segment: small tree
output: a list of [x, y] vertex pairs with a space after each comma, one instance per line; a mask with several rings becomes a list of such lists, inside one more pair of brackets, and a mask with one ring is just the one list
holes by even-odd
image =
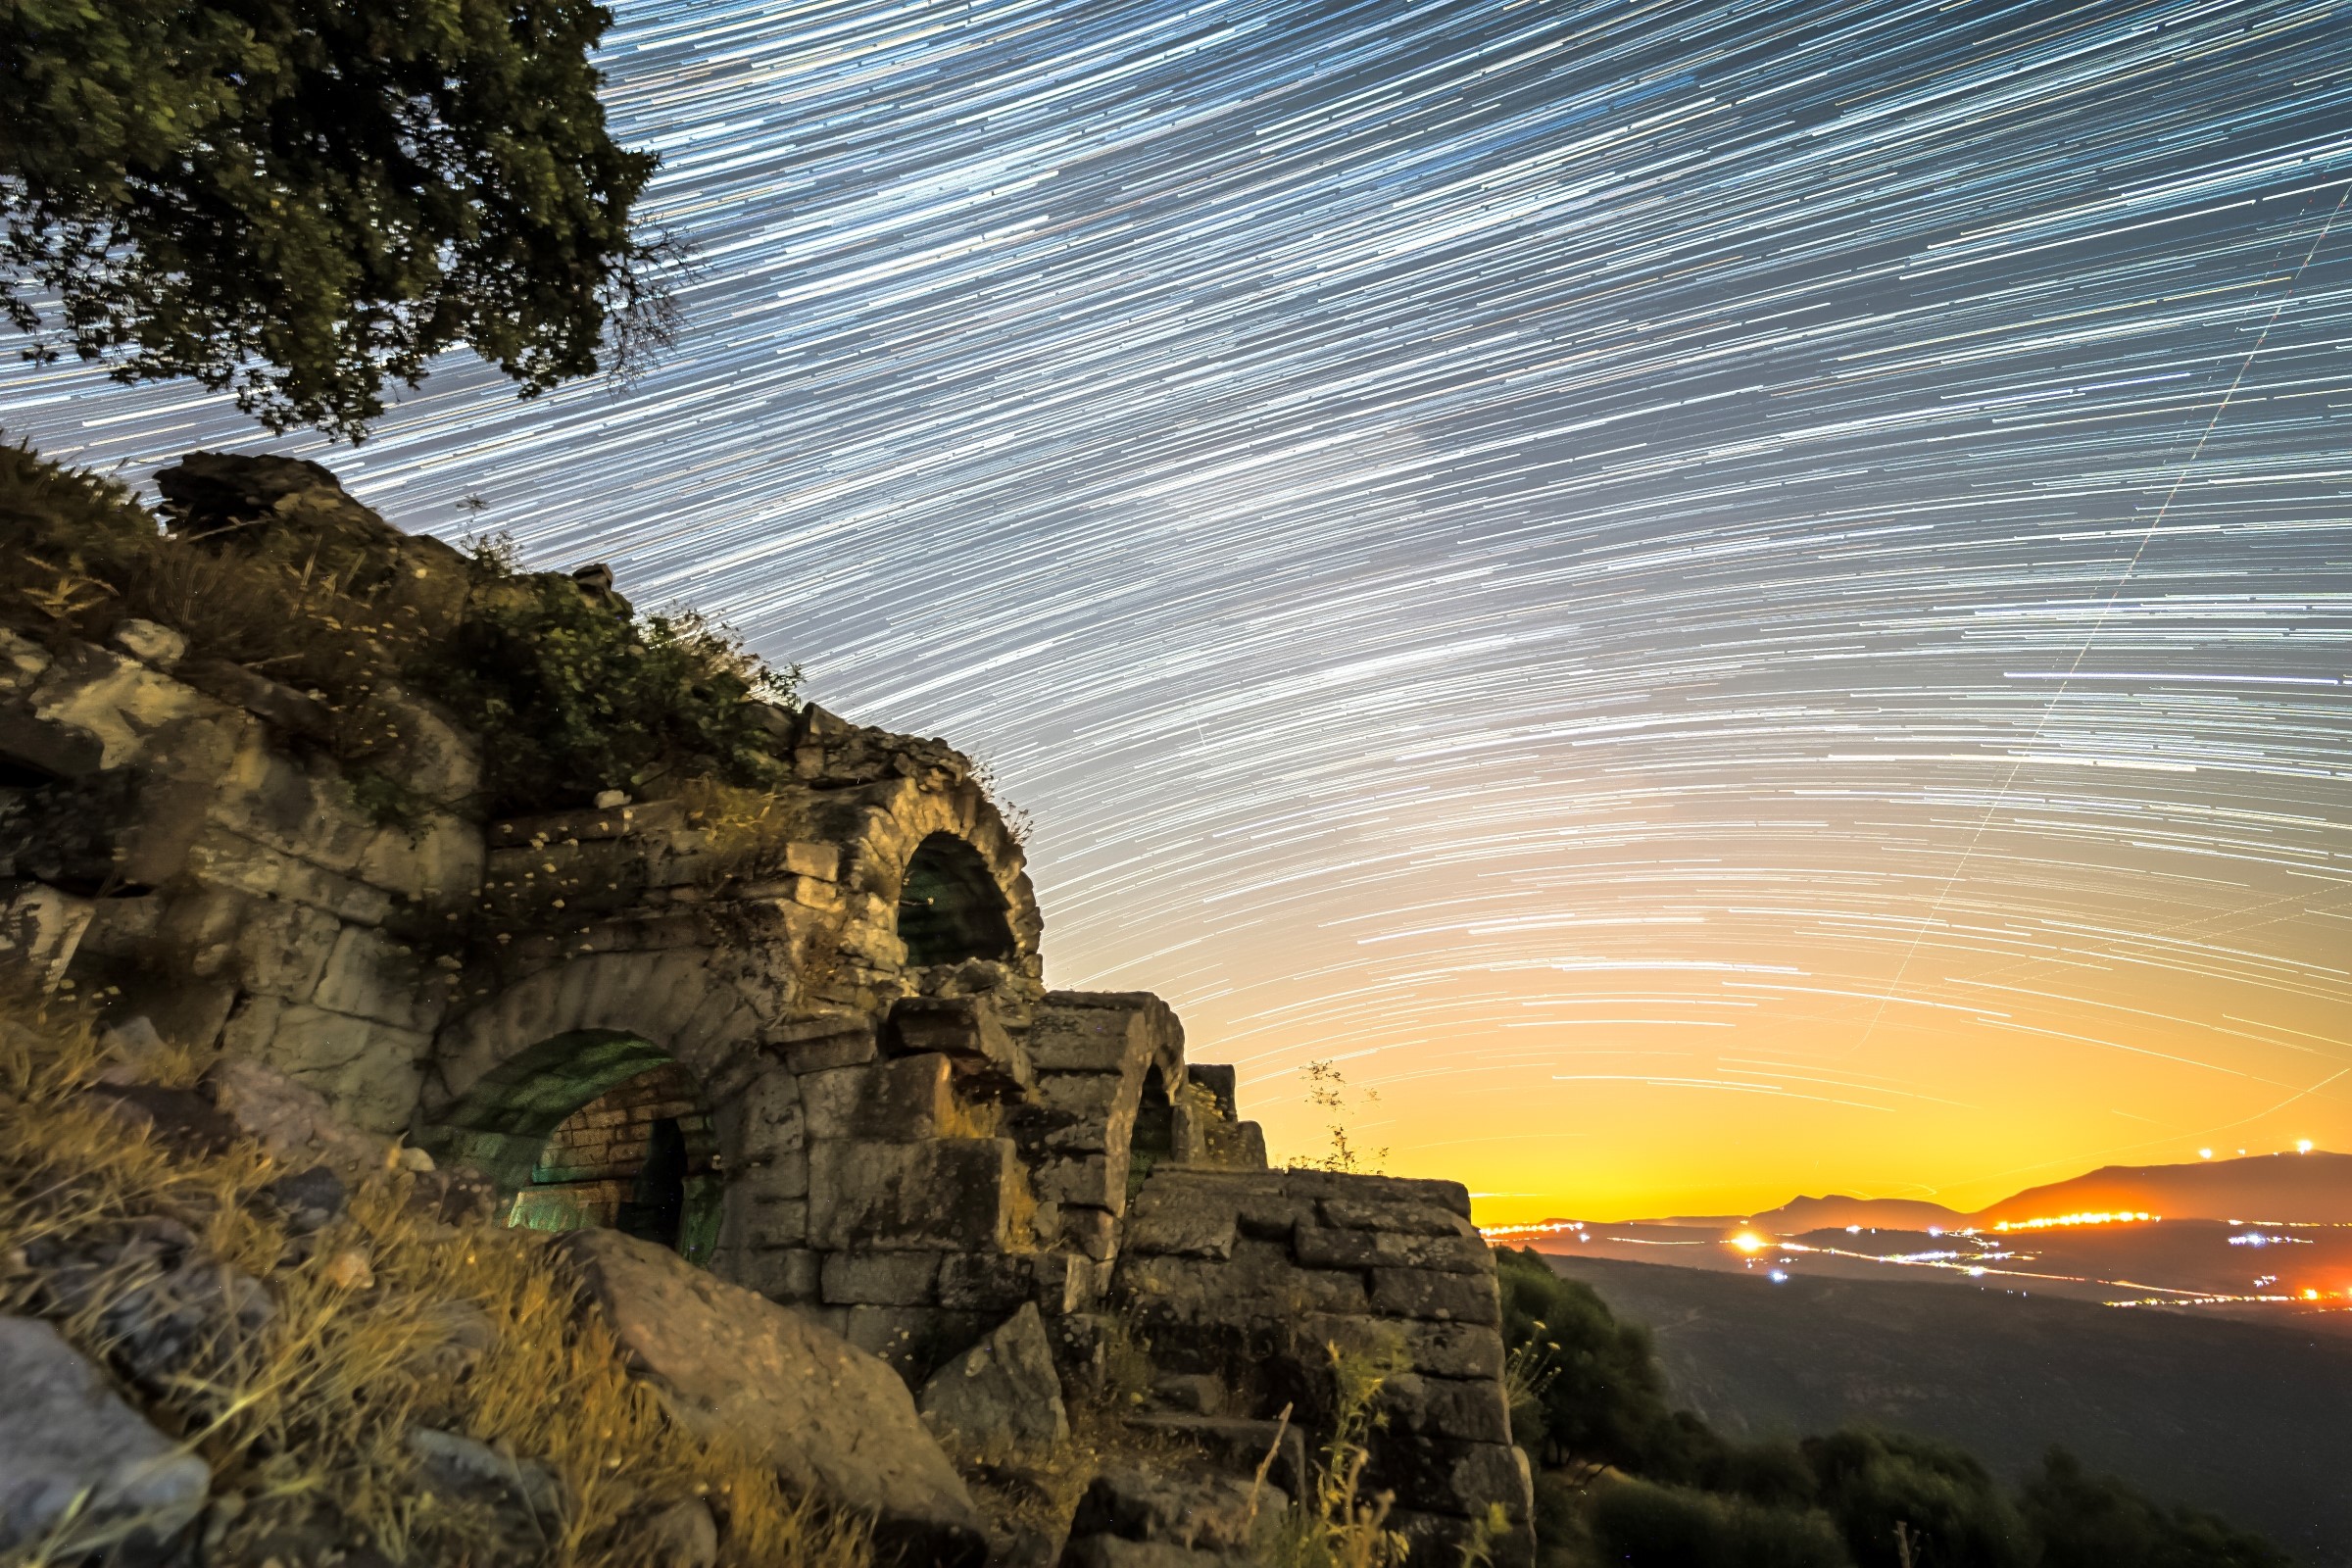
[[612, 20], [593, 0], [12, 0], [0, 10], [0, 78], [10, 89], [0, 130], [0, 284], [12, 324], [34, 337], [33, 357], [57, 358], [61, 342], [127, 381], [184, 375], [235, 392], [239, 406], [275, 431], [311, 423], [355, 440], [382, 408], [388, 379], [416, 385], [433, 354], [466, 343], [532, 394], [600, 368], [600, 355], [666, 336], [667, 308], [658, 280], [669, 248], [633, 232], [630, 213], [657, 161], [610, 139], [588, 53]]
[[[1300, 1069], [1308, 1081], [1307, 1101], [1330, 1116], [1328, 1154], [1303, 1161], [1309, 1167], [1341, 1172], [1381, 1171], [1389, 1155], [1387, 1147], [1363, 1151], [1356, 1147], [1348, 1125], [1350, 1114], [1348, 1087], [1344, 1075], [1333, 1060], [1315, 1060]], [[1361, 1097], [1364, 1108], [1378, 1105], [1378, 1091], [1366, 1090]]]

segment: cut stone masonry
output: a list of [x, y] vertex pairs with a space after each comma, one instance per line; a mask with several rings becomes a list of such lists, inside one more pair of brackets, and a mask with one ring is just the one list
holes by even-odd
[[1496, 1503], [1510, 1521], [1495, 1560], [1530, 1560], [1528, 1481], [1509, 1440], [1494, 1267], [1456, 1185], [1268, 1168], [1259, 1129], [1238, 1116], [1233, 1069], [1188, 1062], [1182, 1023], [1156, 996], [1050, 991], [1042, 981], [1042, 921], [1017, 841], [960, 755], [944, 744], [853, 725], [814, 706], [769, 714], [776, 755], [791, 765], [752, 834], [680, 798], [479, 821], [480, 743], [424, 699], [381, 687], [369, 719], [387, 740], [367, 762], [430, 808], [389, 826], [364, 812], [333, 755], [318, 701], [240, 665], [188, 662], [175, 632], [134, 620], [104, 646], [47, 646], [0, 629], [0, 949], [54, 986], [115, 991], [114, 1015], [146, 1018], [164, 1039], [268, 1063], [315, 1089], [350, 1123], [484, 1170], [510, 1222], [552, 1228], [621, 1221], [886, 1358], [915, 1388], [1034, 1303], [1066, 1348], [1130, 1312], [1172, 1367], [1218, 1377], [1233, 1394], [1198, 1421], [1259, 1423], [1287, 1402], [1307, 1415], [1328, 1408], [1327, 1345], [1398, 1358], [1372, 1471], [1417, 1541], [1455, 1544]]

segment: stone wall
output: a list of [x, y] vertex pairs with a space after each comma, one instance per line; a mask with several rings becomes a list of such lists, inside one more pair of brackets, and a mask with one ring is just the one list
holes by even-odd
[[1117, 1312], [1138, 1313], [1168, 1356], [1229, 1382], [1233, 1419], [1318, 1410], [1326, 1343], [1402, 1355], [1375, 1472], [1419, 1539], [1452, 1542], [1494, 1501], [1525, 1537], [1528, 1493], [1508, 1444], [1493, 1269], [1458, 1186], [1267, 1170], [1262, 1137], [1237, 1113], [1232, 1069], [1190, 1063], [1181, 1023], [1155, 996], [1052, 992], [1043, 984], [1042, 922], [1017, 841], [960, 755], [944, 744], [853, 725], [813, 706], [766, 714], [789, 778], [755, 802], [705, 792], [484, 821], [475, 808], [482, 743], [424, 701], [387, 686], [370, 698], [368, 767], [429, 807], [385, 823], [363, 809], [319, 701], [241, 666], [192, 661], [169, 628], [128, 621], [105, 648], [0, 632], [0, 953], [186, 1046], [267, 1062], [318, 1091], [347, 1121], [484, 1170], [509, 1213], [536, 1225], [617, 1219], [646, 1124], [667, 1117], [696, 1135], [680, 1248], [725, 1278], [818, 1318], [918, 1384], [1033, 1302], [1071, 1347]]

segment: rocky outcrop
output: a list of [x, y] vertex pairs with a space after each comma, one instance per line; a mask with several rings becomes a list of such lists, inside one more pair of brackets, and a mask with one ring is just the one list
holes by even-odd
[[108, 1388], [98, 1369], [73, 1349], [45, 1321], [0, 1316], [0, 1555], [26, 1552], [56, 1532], [69, 1531], [50, 1559], [73, 1554], [75, 1540], [102, 1545], [124, 1535], [153, 1544], [169, 1541], [192, 1521], [207, 1502], [211, 1476], [206, 1463], [155, 1430]]
[[[633, 801], [621, 790], [485, 820], [484, 740], [390, 678], [334, 705], [252, 667], [193, 656], [172, 627], [124, 620], [100, 644], [0, 629], [0, 960], [46, 986], [105, 995], [123, 1041], [220, 1055], [194, 1091], [115, 1084], [117, 1112], [161, 1140], [255, 1137], [287, 1168], [277, 1210], [316, 1230], [364, 1174], [400, 1162], [446, 1218], [476, 1210], [533, 1228], [612, 1225], [672, 1250], [659, 1268], [611, 1231], [576, 1242], [593, 1278], [625, 1278], [700, 1322], [741, 1317], [762, 1355], [881, 1357], [941, 1427], [981, 1447], [1054, 1441], [1055, 1373], [1084, 1383], [1091, 1323], [1138, 1312], [1176, 1378], [1209, 1379], [1221, 1392], [1150, 1418], [1218, 1453], [1258, 1445], [1283, 1401], [1315, 1418], [1326, 1345], [1402, 1348], [1372, 1472], [1416, 1539], [1452, 1545], [1496, 1502], [1524, 1539], [1528, 1491], [1510, 1446], [1492, 1271], [1458, 1186], [1267, 1170], [1263, 1137], [1239, 1115], [1232, 1068], [1190, 1061], [1182, 1022], [1156, 996], [1048, 991], [1041, 918], [1019, 842], [962, 756], [943, 743], [856, 725], [820, 709], [749, 705], [766, 785], [756, 792], [665, 780], [669, 798]], [[310, 539], [355, 581], [422, 582], [402, 601], [428, 630], [464, 611], [464, 564], [445, 545], [401, 534], [312, 465], [211, 457], [165, 473], [171, 525], [181, 536]], [[757, 1415], [701, 1348], [662, 1335], [660, 1313], [620, 1314], [678, 1409]], [[596, 571], [556, 586], [625, 612]], [[779, 1391], [771, 1407], [825, 1433], [823, 1412]], [[947, 1490], [924, 1529], [966, 1529]]]
[[695, 1431], [749, 1444], [804, 1494], [820, 1496], [874, 1518], [877, 1544], [913, 1564], [977, 1565], [986, 1552], [980, 1522], [962, 1483], [921, 1422], [906, 1387], [885, 1367], [806, 1319], [694, 1268], [664, 1249], [606, 1230], [577, 1232], [564, 1243], [591, 1299], [638, 1375], [657, 1390], [673, 1418]]

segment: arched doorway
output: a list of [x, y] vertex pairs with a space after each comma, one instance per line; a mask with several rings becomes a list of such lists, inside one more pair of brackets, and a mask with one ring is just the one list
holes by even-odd
[[950, 833], [934, 832], [921, 842], [906, 867], [898, 904], [898, 935], [906, 948], [908, 964], [920, 966], [954, 963], [969, 958], [1009, 959], [1016, 956], [1016, 944], [1006, 917], [1007, 902], [985, 858], [972, 845]]
[[1160, 1066], [1153, 1064], [1147, 1069], [1141, 1088], [1130, 1141], [1127, 1188], [1130, 1200], [1138, 1194], [1153, 1166], [1171, 1157], [1174, 1148], [1174, 1108]]
[[710, 1118], [692, 1074], [659, 1048], [635, 1036], [608, 1031], [578, 1031], [542, 1042], [483, 1077], [428, 1136], [426, 1144], [442, 1156], [473, 1163], [497, 1183], [507, 1224], [548, 1232], [609, 1226], [671, 1248], [696, 1264], [708, 1261], [717, 1231], [720, 1187]]

